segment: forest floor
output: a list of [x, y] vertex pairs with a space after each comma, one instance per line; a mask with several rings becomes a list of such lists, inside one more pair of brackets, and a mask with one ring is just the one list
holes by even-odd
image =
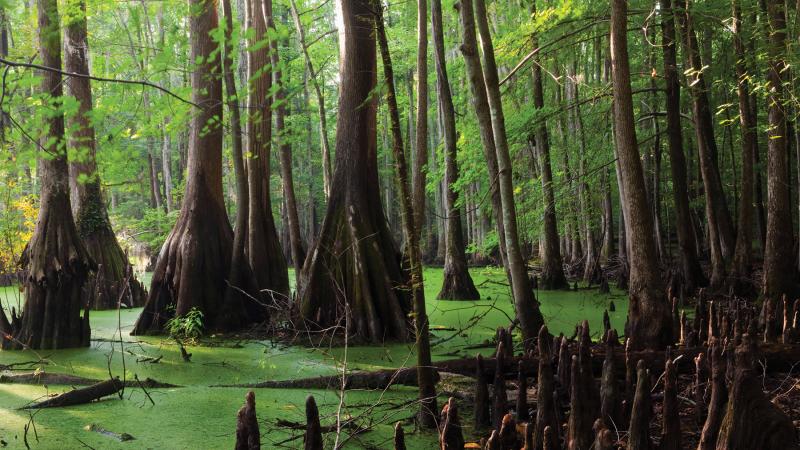
[[[71, 350], [0, 352], [0, 364], [47, 360], [40, 370], [105, 380], [111, 374], [131, 380], [150, 378], [181, 387], [148, 389], [153, 404], [141, 388], [126, 388], [122, 399], [115, 397], [86, 405], [29, 412], [17, 409], [50, 394], [71, 390], [70, 386], [0, 384], [0, 447], [25, 448], [25, 432], [31, 448], [50, 449], [82, 448], [125, 449], [167, 448], [172, 449], [212, 449], [233, 447], [237, 412], [248, 389], [211, 387], [215, 385], [292, 379], [340, 373], [345, 365], [348, 370], [396, 368], [415, 365], [413, 344], [394, 344], [381, 347], [313, 348], [286, 345], [268, 341], [210, 337], [186, 348], [192, 355], [191, 362], [183, 362], [177, 344], [166, 337], [132, 337], [128, 335], [141, 309], [91, 313], [92, 343], [89, 348]], [[474, 347], [493, 339], [497, 326], [509, 326], [513, 308], [503, 272], [496, 268], [477, 268], [470, 270], [484, 300], [468, 302], [434, 300], [442, 281], [442, 269], [429, 267], [425, 272], [426, 297], [431, 324], [434, 360], [442, 360], [494, 352], [493, 346]], [[346, 441], [345, 448], [390, 448], [394, 422], [408, 420], [415, 412], [416, 387], [394, 386], [385, 391], [347, 391], [340, 414], [369, 431], [343, 430], [338, 442]], [[271, 389], [255, 389], [263, 448], [302, 448], [302, 430], [293, 430], [277, 420], [305, 423], [304, 400], [310, 392], [316, 398], [323, 426], [334, 424], [340, 401], [338, 391]], [[580, 320], [589, 319], [592, 331], [602, 330], [602, 313], [613, 299], [617, 311], [610, 314], [613, 327], [623, 330], [628, 300], [618, 290], [602, 296], [594, 288], [575, 291], [544, 291], [537, 293], [550, 332], [571, 335]], [[435, 448], [437, 434], [416, 432], [408, 421], [405, 425], [408, 448], [422, 449]], [[129, 433], [135, 440], [124, 442], [85, 429], [91, 423], [116, 433]], [[17, 288], [0, 288], [5, 307], [17, 304]], [[331, 447], [336, 433], [326, 434], [326, 448]], [[157, 363], [136, 361], [146, 357], [159, 358]], [[122, 346], [117, 330], [122, 329]]]

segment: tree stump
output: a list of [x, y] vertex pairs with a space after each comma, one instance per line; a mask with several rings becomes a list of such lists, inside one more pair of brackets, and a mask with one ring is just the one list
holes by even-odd
[[261, 447], [259, 427], [256, 412], [255, 396], [253, 391], [250, 391], [246, 394], [244, 406], [239, 410], [237, 415], [236, 438], [235, 450], [259, 450]]

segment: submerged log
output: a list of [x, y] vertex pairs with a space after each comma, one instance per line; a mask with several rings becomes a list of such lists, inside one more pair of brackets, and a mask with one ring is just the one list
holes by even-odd
[[[416, 367], [406, 367], [406, 368], [371, 371], [359, 371], [346, 374], [345, 389], [385, 389], [393, 385], [418, 386]], [[212, 387], [274, 388], [283, 389], [342, 389], [342, 378], [341, 374], [289, 380], [273, 380], [256, 383], [251, 383], [227, 385], [212, 385]], [[434, 382], [438, 382], [440, 378], [438, 372], [434, 370]]]
[[108, 430], [99, 425], [93, 423], [88, 425], [84, 429], [87, 431], [95, 432], [102, 435], [116, 440], [120, 442], [124, 442], [128, 441], [135, 440], [135, 437], [127, 433], [119, 433]]
[[124, 388], [124, 383], [118, 378], [114, 378], [85, 387], [73, 390], [48, 399], [43, 401], [26, 406], [20, 409], [37, 409], [53, 407], [61, 407], [70, 406], [88, 403], [116, 393]]
[[255, 395], [253, 391], [250, 391], [246, 394], [244, 406], [239, 410], [237, 415], [236, 438], [235, 450], [258, 450], [261, 448], [260, 435], [258, 421], [256, 414]]

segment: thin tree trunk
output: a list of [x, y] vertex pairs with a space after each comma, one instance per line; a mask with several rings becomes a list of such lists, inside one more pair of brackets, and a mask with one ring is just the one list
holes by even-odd
[[233, 65], [233, 49], [232, 44], [233, 22], [232, 11], [230, 0], [222, 0], [222, 6], [225, 22], [225, 33], [224, 52], [222, 60], [223, 75], [226, 92], [227, 107], [231, 117], [230, 124], [232, 135], [232, 156], [236, 185], [236, 196], [237, 210], [231, 256], [231, 263], [228, 278], [229, 287], [226, 291], [226, 302], [242, 302], [241, 292], [259, 292], [254, 282], [254, 276], [246, 255], [247, 222], [249, 215], [249, 196], [247, 176], [243, 158], [243, 144], [238, 92], [236, 86]]
[[[286, 208], [286, 221], [284, 225], [288, 230], [290, 248], [292, 261], [295, 269], [295, 281], [298, 281], [305, 257], [301, 237], [298, 211], [293, 179], [292, 160], [292, 149], [285, 123], [285, 119], [287, 115], [286, 94], [283, 79], [283, 73], [279, 56], [278, 41], [274, 38], [271, 42], [271, 61], [273, 69], [274, 83], [278, 86], [274, 97], [277, 105], [275, 125], [279, 144], [281, 178]], [[268, 26], [271, 30], [275, 30], [275, 26], [270, 16]]]
[[625, 0], [612, 0], [611, 29], [612, 74], [614, 87], [615, 135], [624, 192], [625, 217], [629, 234], [628, 238], [633, 244], [628, 245], [630, 262], [629, 303], [628, 320], [626, 331], [631, 347], [653, 349], [662, 348], [672, 343], [672, 334], [670, 308], [666, 300], [657, 260], [653, 230], [652, 218], [645, 194], [644, 182], [635, 130], [627, 42], [627, 6]]
[[438, 299], [454, 299], [473, 300], [481, 298], [469, 273], [466, 257], [460, 209], [457, 204], [459, 196], [455, 186], [459, 176], [455, 114], [446, 66], [441, 6], [441, 0], [431, 0], [432, 29], [437, 81], [437, 89], [444, 144], [445, 168], [444, 199], [446, 219], [444, 270], [442, 289], [437, 296]]
[[768, 129], [767, 198], [768, 204], [766, 245], [764, 257], [764, 293], [771, 298], [778, 298], [782, 295], [794, 295], [796, 290], [793, 246], [789, 244], [793, 242], [792, 210], [790, 201], [787, 153], [787, 132], [783, 82], [785, 69], [786, 21], [784, 2], [780, 0], [766, 0], [766, 5], [768, 20], [768, 61], [767, 80], [769, 84], [768, 95]]
[[[416, 122], [416, 133], [414, 147], [414, 162], [412, 170], [412, 191], [414, 203], [414, 228], [421, 237], [426, 215], [426, 194], [425, 189], [427, 181], [426, 177], [427, 173], [425, 166], [428, 160], [428, 65], [427, 0], [417, 0], [417, 61], [416, 65], [417, 73]], [[429, 228], [428, 233], [433, 233]]]
[[686, 160], [683, 148], [683, 141], [680, 112], [680, 87], [677, 69], [677, 47], [674, 13], [671, 0], [660, 0], [662, 19], [662, 44], [664, 63], [664, 75], [666, 87], [666, 98], [665, 105], [667, 116], [667, 138], [669, 150], [673, 200], [675, 209], [675, 223], [679, 249], [680, 267], [685, 291], [692, 292], [697, 288], [705, 285], [707, 281], [700, 265], [692, 223], [687, 184]]
[[393, 77], [393, 71], [383, 19], [382, 5], [377, 0], [374, 7], [378, 13], [376, 20], [378, 41], [380, 46], [387, 87], [387, 102], [391, 119], [391, 128], [393, 137], [392, 150], [397, 163], [396, 180], [400, 190], [400, 197], [403, 213], [401, 215], [411, 268], [411, 287], [415, 321], [415, 327], [417, 358], [417, 378], [419, 387], [420, 409], [419, 419], [424, 428], [436, 428], [437, 406], [434, 374], [431, 364], [428, 317], [426, 312], [420, 242], [420, 233], [415, 227], [416, 218], [415, 209], [419, 204], [415, 205], [410, 186], [407, 166], [400, 128], [400, 122]]
[[734, 43], [736, 62], [737, 90], [742, 138], [741, 158], [742, 162], [741, 185], [737, 223], [737, 234], [736, 247], [729, 277], [729, 286], [736, 294], [754, 294], [753, 284], [749, 282], [753, 232], [753, 197], [754, 179], [753, 161], [758, 150], [757, 143], [756, 126], [750, 103], [749, 85], [745, 51], [741, 36], [742, 30], [741, 12], [738, 0], [732, 0]]
[[295, 0], [290, 0], [290, 7], [293, 19], [298, 35], [299, 42], [305, 61], [307, 70], [317, 98], [318, 106], [318, 114], [320, 125], [320, 141], [322, 149], [323, 183], [323, 189], [327, 200], [330, 196], [331, 180], [332, 173], [330, 149], [328, 134], [327, 117], [324, 98], [318, 77], [309, 54], [306, 42], [305, 32], [297, 7]]
[[251, 0], [249, 21], [252, 32], [248, 69], [248, 77], [251, 88], [249, 94], [248, 147], [251, 157], [247, 165], [250, 204], [249, 211], [247, 243], [247, 255], [260, 290], [269, 292], [279, 296], [289, 297], [288, 271], [273, 217], [270, 187], [272, 124], [272, 74], [269, 48], [264, 41], [269, 38], [267, 22], [272, 20], [272, 0]]
[[689, 10], [692, 0], [685, 0], [685, 12], [682, 16], [682, 29], [688, 64], [691, 68], [690, 81], [693, 111], [700, 166], [705, 196], [705, 212], [708, 219], [708, 236], [711, 259], [711, 268], [710, 287], [719, 288], [724, 281], [725, 273], [725, 260], [732, 256], [735, 245], [730, 216], [722, 187], [717, 161], [717, 149], [713, 131], [713, 126], [702, 63], [700, 58], [698, 44], [692, 16]]
[[[550, 144], [546, 121], [542, 120], [535, 131], [536, 141], [540, 163], [541, 179], [544, 196], [545, 205], [543, 221], [543, 238], [542, 271], [539, 285], [545, 289], [562, 289], [568, 287], [563, 268], [563, 263], [559, 245], [559, 240], [553, 184], [553, 178], [551, 166]], [[538, 109], [544, 109], [543, 83], [540, 63], [537, 57], [533, 64], [532, 74], [534, 107]], [[538, 47], [538, 37], [535, 33], [531, 38], [533, 49]], [[536, 5], [534, 0], [531, 5], [531, 14], [536, 15]]]
[[460, 13], [463, 32], [463, 43], [460, 49], [464, 55], [474, 103], [484, 147], [489, 147], [497, 157], [499, 173], [499, 190], [501, 194], [504, 229], [505, 233], [499, 237], [506, 241], [508, 268], [511, 276], [513, 297], [525, 347], [532, 345], [544, 321], [529, 279], [526, 266], [522, 256], [517, 226], [516, 207], [514, 201], [513, 174], [505, 127], [505, 122], [493, 47], [486, 18], [486, 9], [483, 0], [476, 0], [478, 15], [478, 27], [480, 31], [483, 50], [483, 69], [478, 56], [472, 0], [463, 0], [460, 4]]

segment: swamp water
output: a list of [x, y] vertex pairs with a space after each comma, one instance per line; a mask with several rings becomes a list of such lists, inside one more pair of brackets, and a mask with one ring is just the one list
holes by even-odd
[[[126, 378], [150, 378], [182, 387], [149, 390], [154, 406], [140, 388], [127, 387], [122, 400], [115, 396], [92, 404], [36, 411], [26, 439], [33, 449], [232, 449], [235, 439], [236, 412], [243, 405], [246, 388], [219, 388], [210, 385], [292, 379], [340, 373], [346, 361], [347, 369], [381, 369], [415, 365], [415, 355], [411, 344], [394, 344], [383, 347], [311, 348], [279, 345], [268, 341], [204, 340], [205, 345], [186, 347], [193, 356], [190, 363], [183, 362], [176, 342], [164, 337], [132, 337], [128, 335], [141, 309], [91, 313], [92, 343], [90, 348], [52, 351], [0, 351], [0, 364], [46, 359], [45, 371], [99, 379], [123, 375], [123, 354]], [[428, 268], [424, 273], [434, 361], [494, 352], [492, 347], [468, 350], [464, 348], [493, 339], [497, 326], [508, 326], [513, 315], [513, 308], [502, 269], [477, 268], [470, 270], [484, 300], [467, 302], [434, 300], [442, 281], [442, 269]], [[391, 448], [394, 422], [410, 418], [416, 411], [416, 388], [395, 386], [386, 391], [346, 391], [341, 418], [356, 417], [356, 423], [371, 430], [357, 435], [344, 429], [339, 439], [348, 448]], [[276, 426], [277, 419], [305, 423], [304, 399], [310, 393], [316, 397], [323, 426], [334, 424], [340, 401], [337, 391], [272, 389], [255, 389], [263, 448], [302, 448], [302, 431]], [[602, 326], [602, 313], [613, 299], [617, 312], [610, 312], [612, 327], [623, 330], [628, 300], [619, 292], [600, 296], [595, 288], [576, 291], [537, 291], [543, 314], [551, 333], [572, 335], [576, 324], [586, 317], [597, 339]], [[17, 409], [46, 395], [70, 390], [71, 386], [0, 384], [0, 448], [24, 448], [25, 426], [32, 420], [29, 412]], [[408, 448], [425, 449], [436, 448], [437, 434], [414, 432], [413, 425], [404, 423]], [[114, 432], [131, 434], [136, 440], [122, 442], [84, 429], [91, 423]], [[0, 299], [5, 307], [17, 304], [18, 289], [0, 287]], [[470, 436], [471, 411], [462, 409], [466, 437]], [[136, 363], [137, 358], [163, 356], [158, 363]], [[326, 448], [333, 446], [334, 433], [325, 434]], [[123, 344], [121, 349], [117, 329], [121, 324]], [[447, 399], [440, 397], [439, 406]]]

